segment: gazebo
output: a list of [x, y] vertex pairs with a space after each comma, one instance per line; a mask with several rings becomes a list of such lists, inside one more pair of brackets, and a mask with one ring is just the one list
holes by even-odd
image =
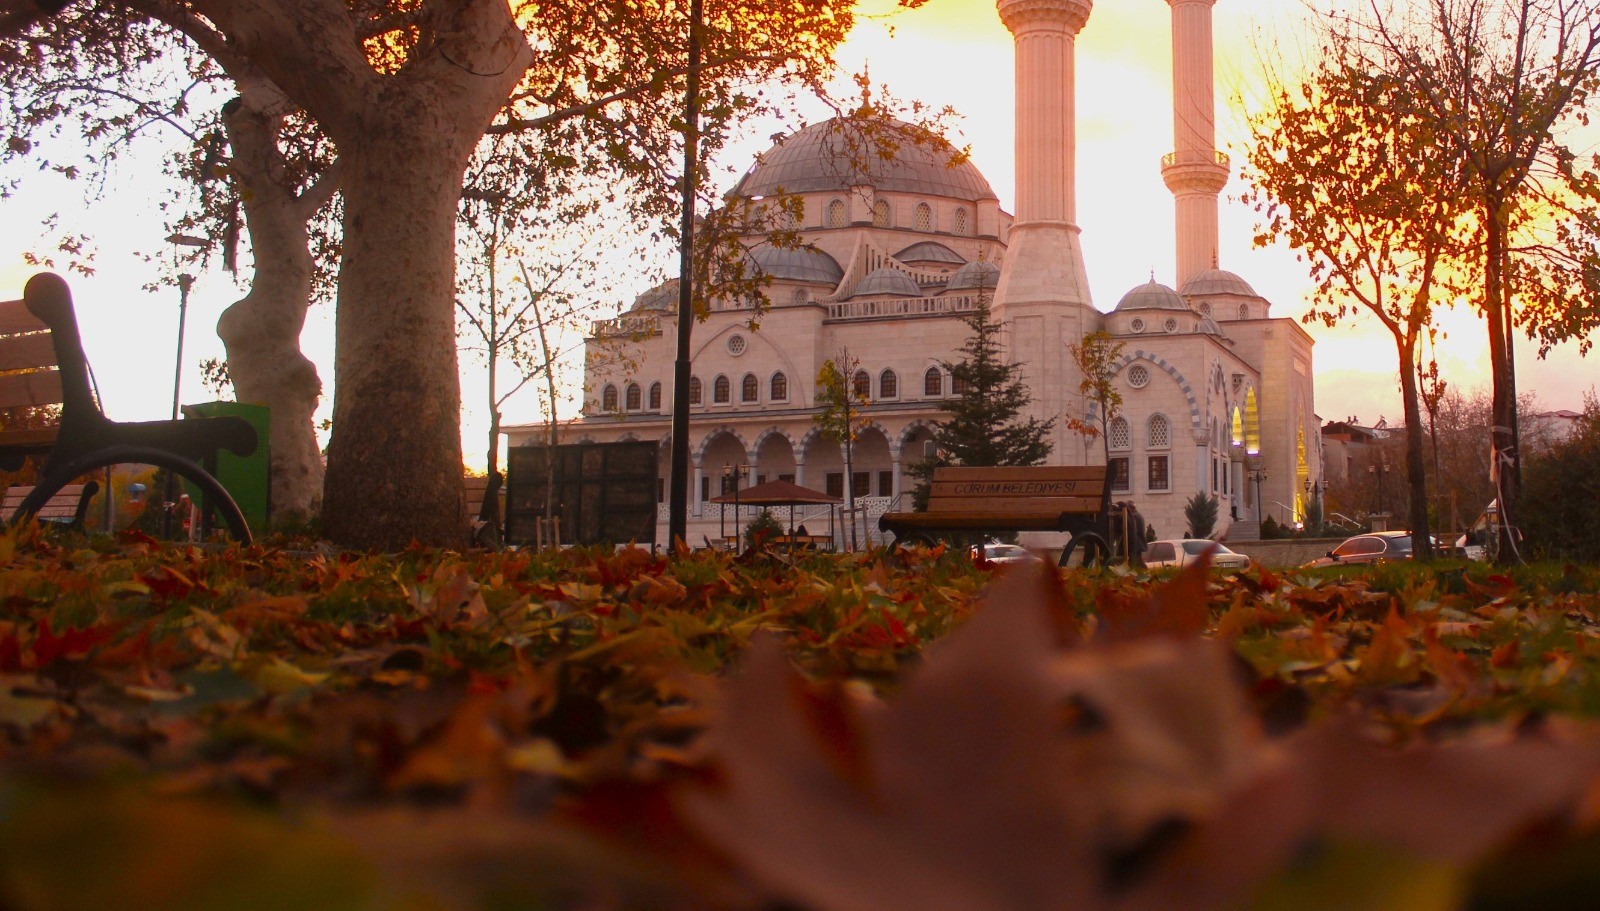
[[[789, 539], [791, 543], [801, 543], [795, 534], [794, 507], [805, 505], [829, 505], [829, 532], [826, 539], [830, 544], [834, 536], [834, 506], [842, 502], [842, 498], [782, 480], [769, 481], [714, 498], [709, 501], [724, 508], [729, 504], [736, 505], [736, 540], [738, 535], [738, 516], [737, 507], [756, 506], [767, 508], [778, 506], [789, 506]], [[806, 544], [814, 544], [821, 540], [822, 536], [807, 536]]]

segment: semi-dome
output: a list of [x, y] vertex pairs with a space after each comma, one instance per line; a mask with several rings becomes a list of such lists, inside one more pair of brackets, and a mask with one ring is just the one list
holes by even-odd
[[897, 253], [894, 258], [904, 263], [940, 263], [958, 265], [964, 265], [967, 261], [954, 251], [942, 244], [930, 241], [924, 241], [912, 245]]
[[856, 287], [852, 296], [887, 295], [918, 297], [922, 295], [922, 290], [915, 280], [905, 273], [891, 267], [884, 267], [873, 271], [863, 278]]
[[[911, 141], [918, 128], [898, 121], [872, 123], [849, 117], [834, 118], [812, 125], [786, 137], [760, 156], [732, 192], [747, 199], [769, 195], [846, 190], [854, 186], [867, 185], [881, 191], [903, 192], [973, 201], [998, 198], [979, 170], [941, 137], [921, 142]], [[886, 157], [878, 152], [892, 144], [894, 153]]]
[[749, 251], [750, 259], [759, 271], [776, 279], [837, 285], [843, 278], [844, 272], [839, 263], [826, 253], [813, 247], [782, 248], [767, 244], [760, 244]]
[[981, 260], [966, 263], [952, 273], [946, 286], [947, 291], [992, 290], [997, 286], [1000, 274], [1000, 268], [992, 262]]
[[1188, 312], [1190, 308], [1181, 295], [1169, 287], [1153, 280], [1132, 290], [1123, 296], [1115, 308], [1117, 312], [1132, 310], [1176, 310]]
[[653, 311], [674, 310], [678, 307], [679, 291], [679, 279], [670, 279], [637, 296], [627, 312], [639, 313]]
[[1182, 285], [1180, 292], [1183, 296], [1204, 296], [1226, 294], [1258, 298], [1258, 294], [1244, 279], [1234, 273], [1219, 269], [1211, 269], [1197, 273]]

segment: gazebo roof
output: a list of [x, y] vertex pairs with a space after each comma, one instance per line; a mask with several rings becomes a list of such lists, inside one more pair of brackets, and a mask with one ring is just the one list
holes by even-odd
[[713, 498], [708, 502], [716, 504], [731, 504], [736, 502], [742, 506], [767, 506], [835, 504], [842, 502], [842, 498], [800, 486], [788, 481], [774, 480], [739, 490], [737, 495], [727, 494]]

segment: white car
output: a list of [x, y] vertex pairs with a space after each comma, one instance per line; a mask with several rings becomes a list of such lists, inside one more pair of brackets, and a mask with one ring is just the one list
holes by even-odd
[[[1039, 559], [1036, 555], [1022, 547], [1014, 544], [996, 543], [983, 544], [981, 550], [981, 557], [989, 563], [1011, 563], [1032, 562]], [[973, 555], [976, 559], [979, 555], [979, 548], [973, 547]]]
[[1249, 557], [1232, 551], [1217, 541], [1205, 539], [1177, 539], [1150, 542], [1142, 556], [1146, 568], [1181, 567], [1197, 561], [1209, 549], [1212, 553], [1211, 565], [1215, 568], [1232, 570], [1249, 568], [1251, 561]]

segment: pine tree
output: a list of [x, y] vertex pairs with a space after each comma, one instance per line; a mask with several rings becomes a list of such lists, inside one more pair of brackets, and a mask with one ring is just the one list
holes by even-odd
[[1047, 439], [1056, 419], [1017, 418], [1032, 399], [1019, 375], [1022, 364], [1007, 364], [999, 347], [1000, 324], [991, 320], [988, 300], [981, 297], [973, 314], [965, 320], [973, 333], [960, 350], [964, 357], [958, 362], [943, 364], [951, 373], [957, 395], [941, 407], [951, 417], [936, 424], [935, 441], [947, 464], [970, 466], [1025, 466], [1042, 464], [1053, 449]]

